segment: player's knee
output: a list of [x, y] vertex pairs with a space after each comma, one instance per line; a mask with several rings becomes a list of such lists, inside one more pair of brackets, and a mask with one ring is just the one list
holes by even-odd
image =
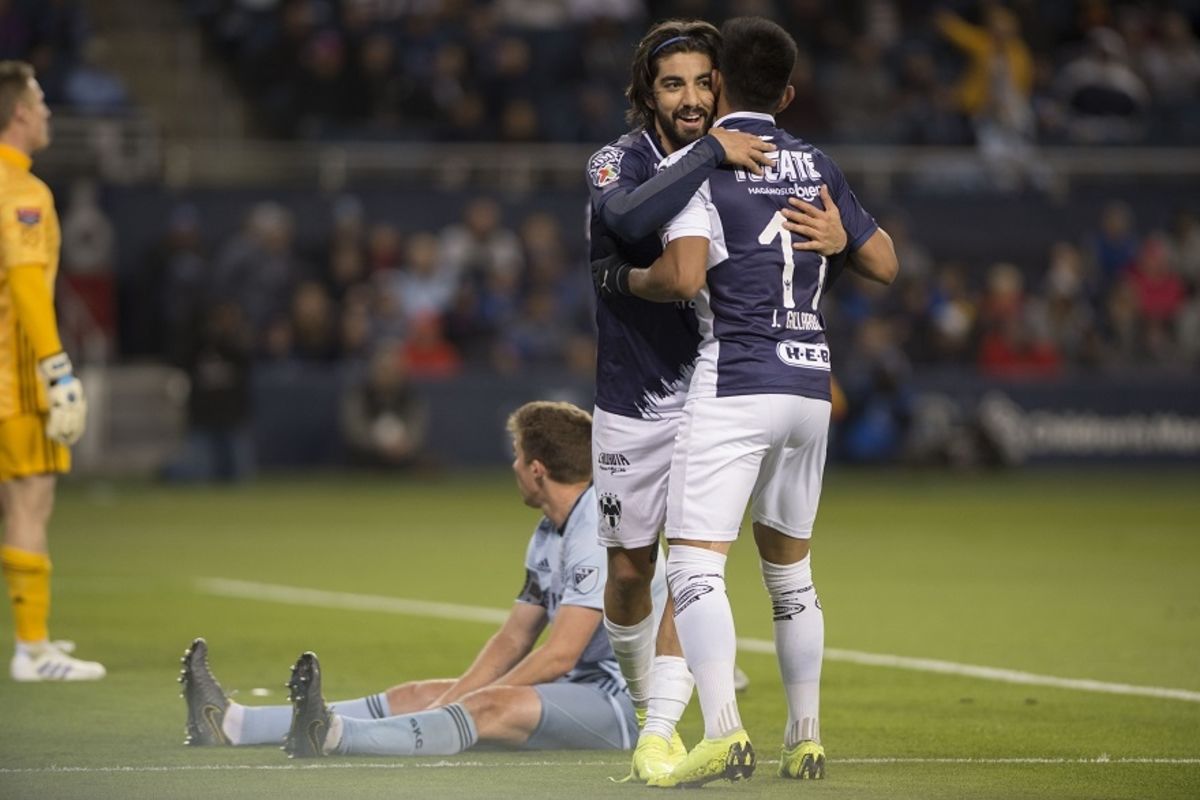
[[462, 699], [461, 703], [475, 720], [477, 725], [483, 725], [501, 719], [507, 710], [514, 705], [513, 698], [507, 687], [484, 687], [467, 695]]
[[655, 573], [657, 549], [657, 543], [651, 547], [628, 550], [616, 549], [610, 550], [608, 561], [608, 580], [610, 587], [625, 595], [637, 592], [648, 591]]
[[608, 576], [609, 586], [623, 596], [649, 592], [654, 573], [652, 566], [648, 574], [638, 565], [628, 561], [623, 561], [615, 569], [611, 566]]

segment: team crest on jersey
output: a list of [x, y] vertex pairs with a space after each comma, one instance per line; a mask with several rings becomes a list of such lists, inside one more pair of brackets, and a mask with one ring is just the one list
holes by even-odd
[[612, 493], [602, 493], [599, 499], [600, 522], [604, 533], [612, 535], [619, 531], [622, 511], [621, 501], [618, 496]]
[[597, 587], [599, 580], [599, 571], [598, 567], [591, 565], [582, 565], [574, 567], [572, 574], [572, 582], [577, 592], [584, 593], [588, 593], [592, 591]]
[[594, 185], [598, 188], [602, 188], [618, 180], [620, 173], [620, 167], [625, 151], [619, 148], [609, 146], [602, 149], [593, 156], [588, 166], [588, 173]]
[[16, 208], [16, 217], [18, 222], [24, 225], [29, 226], [37, 225], [41, 219], [41, 210], [38, 208]]

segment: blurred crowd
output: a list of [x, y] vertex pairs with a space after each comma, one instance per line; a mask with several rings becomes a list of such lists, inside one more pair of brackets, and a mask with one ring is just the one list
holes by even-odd
[[876, 460], [900, 456], [914, 412], [913, 371], [958, 367], [976, 371], [982, 376], [1010, 381], [1051, 380], [1089, 372], [1133, 376], [1149, 373], [1195, 374], [1200, 367], [1200, 218], [1194, 209], [1180, 209], [1166, 228], [1143, 228], [1128, 205], [1116, 200], [1107, 205], [1091, 230], [1052, 243], [1041, 262], [1023, 267], [1007, 262], [974, 265], [939, 259], [911, 237], [902, 217], [885, 218], [881, 222], [895, 239], [902, 272], [895, 286], [885, 288], [864, 282], [843, 280], [822, 304], [831, 340], [840, 356], [834, 371], [843, 392], [842, 436], [835, 442], [841, 456], [854, 460]]
[[461, 218], [438, 230], [401, 230], [391, 222], [368, 223], [359, 199], [346, 195], [333, 202], [327, 238], [308, 247], [298, 243], [292, 215], [283, 205], [266, 202], [251, 207], [239, 233], [209, 251], [198, 212], [189, 204], [175, 208], [164, 243], [143, 271], [143, 296], [161, 297], [159, 318], [142, 330], [163, 357], [179, 362], [209, 332], [213, 319], [235, 313], [249, 357], [259, 361], [328, 363], [367, 358], [380, 346], [397, 344], [408, 375], [426, 380], [452, 377], [467, 369], [484, 369], [506, 374], [548, 366], [590, 376], [593, 356], [590, 278], [579, 264], [580, 242], [568, 245], [555, 215], [531, 212], [510, 229], [503, 222], [500, 204], [483, 196], [464, 205]]
[[185, 0], [217, 51], [252, 100], [265, 127], [278, 136], [505, 141], [605, 141], [623, 130], [624, 88], [634, 45], [650, 21], [672, 16], [698, 17], [718, 22], [732, 15], [753, 14], [773, 17], [793, 33], [804, 51], [793, 78], [799, 95], [784, 122], [818, 141], [874, 143], [957, 144], [975, 142], [1000, 159], [1019, 159], [1030, 142], [1190, 142], [1200, 135], [1200, 48], [1195, 37], [1200, 8], [1196, 2], [1089, 0], [927, 3], [904, 0], [512, 0]]
[[98, 65], [104, 42], [93, 35], [81, 0], [0, 0], [0, 60], [17, 59], [32, 62], [50, 107], [68, 106], [81, 113], [107, 113], [126, 109], [129, 103], [128, 93], [118, 78]]
[[[184, 203], [174, 210], [165, 239], [140, 272], [138, 296], [159, 299], [142, 307], [158, 314], [126, 348], [181, 362], [216, 321], [240, 328], [248, 357], [257, 361], [332, 362], [367, 358], [383, 343], [399, 343], [407, 373], [425, 379], [452, 377], [469, 368], [508, 374], [545, 367], [590, 376], [593, 356], [592, 292], [580, 242], [565, 236], [559, 216], [534, 210], [508, 224], [496, 200], [482, 196], [464, 204], [461, 217], [438, 230], [402, 230], [392, 222], [370, 222], [359, 199], [345, 194], [331, 202], [328, 235], [308, 246], [299, 245], [290, 211], [269, 201], [251, 207], [239, 233], [211, 248], [197, 209]], [[897, 285], [887, 289], [847, 277], [829, 292], [824, 309], [832, 336], [847, 363], [862, 357], [925, 365], [977, 366], [985, 375], [1050, 376], [1069, 370], [1107, 370], [1138, 366], [1193, 369], [1200, 360], [1200, 223], [1194, 209], [1180, 209], [1167, 228], [1146, 228], [1123, 201], [1108, 204], [1090, 230], [1064, 233], [1038, 264], [969, 264], [944, 260], [913, 237], [903, 215], [883, 216], [881, 223], [894, 238], [903, 269]]]
[[[194, 387], [215, 387], [201, 405], [233, 420], [245, 415], [247, 377], [257, 364], [357, 365], [362, 378], [344, 412], [345, 429], [366, 441], [382, 437], [391, 458], [408, 461], [407, 435], [424, 429], [424, 411], [409, 387], [480, 371], [505, 376], [545, 369], [590, 380], [594, 367], [593, 298], [581, 240], [566, 236], [558, 216], [533, 210], [507, 224], [502, 206], [484, 196], [465, 204], [460, 217], [439, 230], [403, 230], [390, 222], [372, 221], [357, 198], [346, 194], [331, 202], [328, 233], [317, 243], [299, 244], [290, 210], [269, 201], [251, 207], [238, 234], [213, 244], [195, 207], [183, 204], [173, 211], [167, 236], [138, 274], [142, 314], [157, 315], [136, 329], [142, 341], [124, 341], [125, 350], [156, 353], [190, 372]], [[1194, 373], [1200, 366], [1200, 219], [1194, 209], [1180, 209], [1165, 228], [1146, 224], [1122, 201], [1113, 201], [1086, 230], [1065, 231], [1035, 264], [955, 262], [927, 250], [900, 214], [880, 219], [895, 240], [902, 267], [898, 284], [885, 288], [847, 276], [825, 295], [823, 310], [837, 357], [843, 416], [836, 446], [843, 458], [870, 460], [898, 456], [913, 414], [914, 373], [947, 368], [1008, 380], [1048, 380], [1082, 374]], [[385, 456], [360, 453], [365, 464]]]

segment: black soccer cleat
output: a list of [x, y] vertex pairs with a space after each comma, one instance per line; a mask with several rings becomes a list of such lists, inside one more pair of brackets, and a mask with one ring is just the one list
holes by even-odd
[[186, 736], [184, 744], [192, 746], [230, 745], [230, 741], [221, 726], [230, 701], [210, 670], [207, 656], [208, 650], [205, 638], [196, 638], [182, 656], [182, 667], [179, 681], [183, 687], [181, 695], [187, 704]]
[[316, 654], [308, 650], [301, 655], [292, 668], [291, 676], [287, 684], [289, 699], [293, 705], [292, 721], [283, 748], [290, 758], [317, 758], [325, 756], [324, 745], [331, 723], [331, 713], [322, 696], [320, 666]]

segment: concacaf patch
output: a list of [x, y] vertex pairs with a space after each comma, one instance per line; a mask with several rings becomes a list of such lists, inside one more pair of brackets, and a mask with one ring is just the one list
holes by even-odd
[[588, 173], [594, 185], [598, 188], [602, 188], [616, 181], [620, 175], [620, 167], [625, 151], [616, 147], [609, 146], [602, 149], [593, 156], [588, 165]]
[[32, 226], [38, 224], [41, 219], [41, 208], [17, 208], [16, 213], [17, 221], [23, 225]]

